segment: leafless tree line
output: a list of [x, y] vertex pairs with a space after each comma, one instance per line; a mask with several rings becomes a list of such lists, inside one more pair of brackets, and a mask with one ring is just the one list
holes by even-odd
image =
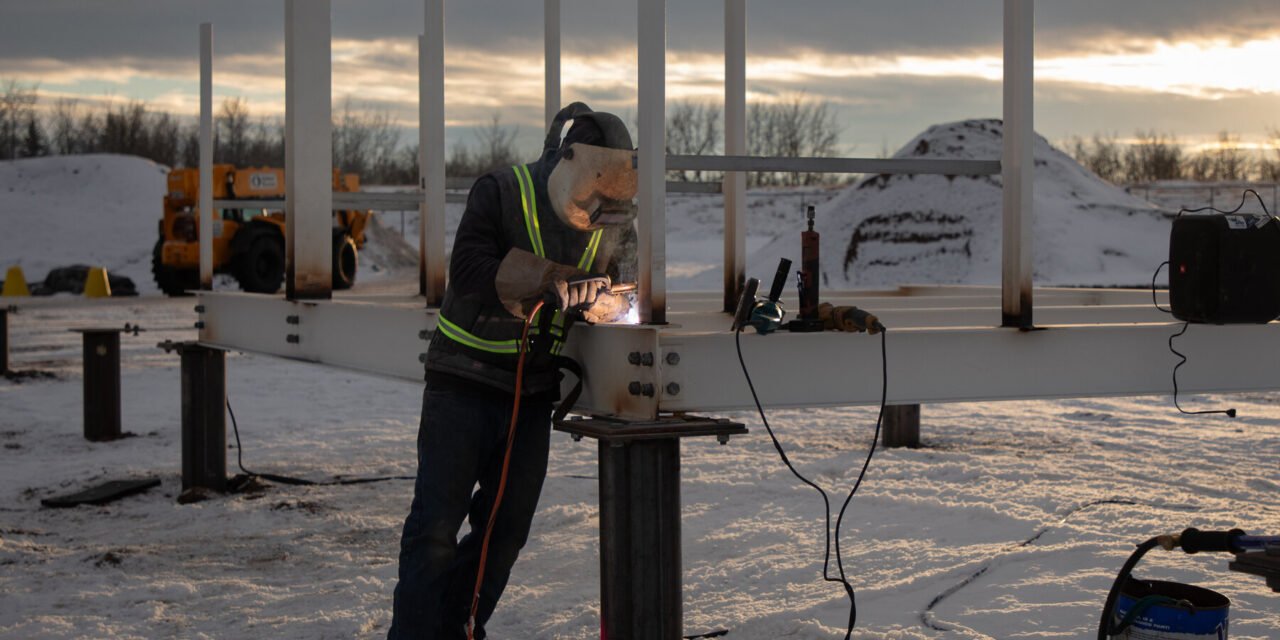
[[[748, 105], [746, 126], [748, 154], [758, 156], [793, 157], [833, 157], [838, 150], [840, 132], [835, 111], [828, 102], [798, 96], [786, 101], [769, 103], [752, 103]], [[709, 102], [675, 101], [668, 107], [665, 152], [678, 155], [710, 155], [723, 152], [723, 104]], [[829, 174], [804, 173], [751, 172], [747, 182], [753, 186], [792, 186], [827, 184], [834, 178]], [[686, 181], [720, 180], [723, 174], [696, 171], [671, 172], [671, 179]]]
[[1076, 160], [1102, 178], [1116, 184], [1152, 182], [1163, 180], [1186, 180], [1207, 182], [1246, 181], [1280, 182], [1280, 129], [1270, 129], [1269, 134], [1269, 149], [1254, 151], [1243, 146], [1239, 135], [1228, 131], [1219, 133], [1217, 144], [1197, 153], [1187, 153], [1173, 135], [1152, 130], [1136, 132], [1133, 142], [1121, 142], [1116, 135], [1094, 134], [1089, 141], [1076, 137], [1069, 141], [1070, 152]]

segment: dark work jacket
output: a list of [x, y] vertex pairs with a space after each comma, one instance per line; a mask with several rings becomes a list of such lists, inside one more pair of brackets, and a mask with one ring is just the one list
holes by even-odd
[[[547, 200], [546, 181], [554, 162], [550, 153], [541, 161], [520, 167], [497, 170], [479, 178], [473, 186], [455, 238], [450, 264], [450, 278], [426, 359], [427, 383], [442, 386], [476, 386], [512, 394], [524, 319], [515, 317], [500, 303], [494, 283], [499, 265], [508, 252], [515, 247], [588, 272], [607, 273], [616, 280], [634, 281], [634, 268], [624, 265], [618, 255], [634, 256], [635, 233], [630, 227], [607, 229], [599, 233], [577, 231], [562, 223]], [[546, 322], [539, 316], [531, 330], [531, 345], [525, 361], [523, 395], [556, 399], [561, 376], [554, 361], [572, 324], [572, 319], [548, 309]], [[518, 174], [527, 176], [524, 199]], [[525, 202], [528, 206], [530, 224], [526, 224]], [[527, 198], [529, 188], [537, 195]], [[541, 252], [533, 245], [540, 240]]]

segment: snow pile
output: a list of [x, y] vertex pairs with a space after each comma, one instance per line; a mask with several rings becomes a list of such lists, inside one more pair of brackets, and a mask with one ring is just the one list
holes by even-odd
[[[1001, 176], [882, 175], [869, 177], [844, 191], [818, 210], [817, 229], [823, 234], [823, 284], [840, 289], [916, 283], [963, 284], [994, 284], [1000, 282], [1002, 194]], [[1149, 282], [1153, 269], [1167, 258], [1168, 220], [1162, 210], [1103, 181], [1037, 135], [1035, 142], [1034, 220], [1034, 271], [1037, 285], [1140, 285]], [[917, 159], [999, 159], [1002, 152], [1002, 123], [998, 120], [970, 120], [933, 126], [903, 147], [894, 157]], [[798, 233], [782, 235], [751, 256], [752, 272], [771, 274], [781, 256], [798, 262], [800, 244]]]
[[167, 168], [141, 158], [114, 154], [39, 158], [0, 162], [0, 219], [6, 232], [0, 235], [0, 267], [21, 266], [29, 282], [42, 280], [52, 268], [76, 264], [106, 267], [111, 274], [129, 276], [143, 294], [157, 291], [150, 273], [151, 250], [157, 237], [157, 221], [161, 218]]

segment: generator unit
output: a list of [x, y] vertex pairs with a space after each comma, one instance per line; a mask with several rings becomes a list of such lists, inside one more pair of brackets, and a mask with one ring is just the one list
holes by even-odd
[[1211, 324], [1234, 324], [1265, 323], [1280, 317], [1280, 222], [1270, 216], [1249, 214], [1203, 215], [1180, 215], [1173, 223], [1170, 238], [1169, 264], [1170, 306], [1174, 317], [1187, 322]]

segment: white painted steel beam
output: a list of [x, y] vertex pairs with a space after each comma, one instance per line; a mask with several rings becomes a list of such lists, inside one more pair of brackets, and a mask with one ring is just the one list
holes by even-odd
[[544, 130], [548, 129], [561, 107], [561, 0], [544, 0]]
[[[1170, 374], [1178, 359], [1168, 352], [1167, 341], [1181, 324], [1143, 324], [1056, 328], [1024, 332], [999, 328], [891, 330], [887, 337], [889, 372], [889, 405], [1162, 394], [1172, 393]], [[766, 336], [742, 335], [743, 353], [765, 407], [806, 407], [878, 404], [880, 396], [880, 337], [861, 334], [778, 334]], [[661, 336], [656, 370], [647, 374], [657, 380], [658, 406], [663, 411], [721, 411], [749, 409], [753, 403], [738, 366], [731, 333]], [[1280, 347], [1280, 325], [1195, 326], [1176, 345], [1191, 361], [1179, 371], [1179, 385], [1183, 393], [1266, 391], [1280, 389], [1280, 361], [1273, 357]], [[625, 365], [615, 361], [602, 362], [590, 354], [579, 354], [587, 372]], [[668, 353], [679, 353], [679, 365], [669, 365], [664, 361]], [[602, 407], [600, 398], [590, 397], [584, 407]], [[680, 393], [671, 395], [667, 387], [674, 381]]]
[[[724, 93], [725, 115], [725, 156], [744, 156], [748, 154], [746, 132], [746, 0], [725, 0], [724, 44], [725, 48], [725, 82]], [[733, 312], [745, 283], [746, 271], [746, 222], [745, 218], [747, 173], [740, 171], [726, 171], [721, 189], [724, 195], [724, 288], [723, 311]]]
[[1033, 203], [1034, 163], [1034, 0], [1004, 0], [1004, 83], [1003, 92], [1004, 116], [1002, 173], [1003, 198], [1002, 273], [1004, 326], [1026, 328], [1033, 326], [1033, 273], [1032, 250], [1034, 218]]
[[[1167, 349], [1167, 339], [1181, 326], [1149, 308], [1133, 305], [1041, 307], [1047, 324], [1040, 330], [1024, 332], [999, 328], [1000, 310], [995, 303], [983, 308], [898, 309], [883, 313], [889, 329], [890, 404], [920, 404], [1171, 393], [1170, 373], [1177, 360]], [[575, 326], [565, 353], [583, 363], [587, 378], [578, 413], [651, 417], [658, 412], [747, 410], [753, 405], [742, 379], [724, 313], [672, 311], [668, 325]], [[294, 301], [235, 292], [200, 293], [202, 345], [273, 355], [421, 382], [423, 356], [436, 321], [435, 311], [421, 309], [411, 297], [392, 304], [385, 300]], [[838, 406], [877, 403], [879, 398], [880, 337], [838, 333], [756, 335], [750, 331], [742, 336], [744, 353], [765, 405], [780, 407]], [[1180, 387], [1187, 393], [1280, 390], [1280, 322], [1267, 325], [1195, 326], [1176, 344], [1191, 360], [1179, 373]], [[634, 352], [653, 355], [636, 366], [628, 356]], [[947, 297], [926, 297], [919, 300], [947, 301]]]
[[419, 120], [420, 168], [421, 187], [424, 191], [424, 200], [420, 212], [420, 250], [419, 291], [425, 298], [428, 307], [437, 307], [442, 303], [446, 286], [445, 231], [446, 182], [445, 175], [445, 51], [444, 0], [424, 0], [424, 34], [420, 39], [420, 89]]
[[330, 297], [332, 288], [332, 225], [331, 56], [331, 0], [285, 0], [286, 94], [285, 179], [286, 187], [286, 296], [290, 299], [324, 299]]
[[201, 23], [200, 28], [200, 98], [198, 178], [200, 183], [198, 208], [200, 213], [198, 234], [199, 248], [199, 272], [200, 290], [211, 290], [213, 275], [212, 241], [214, 212], [213, 197], [213, 173], [212, 67], [213, 28], [211, 23]]
[[428, 333], [435, 325], [435, 311], [422, 309], [412, 301], [397, 305], [325, 300], [293, 301], [276, 297], [232, 292], [201, 294], [198, 302], [203, 326], [199, 332], [200, 343], [211, 347], [270, 355], [420, 382], [425, 375], [421, 355], [426, 353]]
[[638, 4], [638, 205], [638, 306], [641, 323], [660, 324], [666, 321], [666, 273], [665, 175], [666, 169], [665, 140], [665, 110], [666, 0], [640, 0]]

